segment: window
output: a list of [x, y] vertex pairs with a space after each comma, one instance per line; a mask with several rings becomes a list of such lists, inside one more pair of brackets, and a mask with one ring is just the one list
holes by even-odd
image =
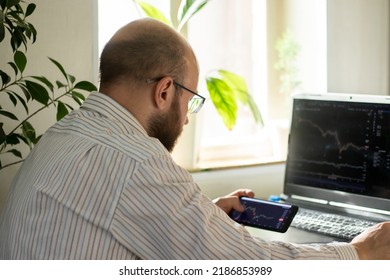
[[[205, 9], [191, 20], [188, 26], [188, 38], [194, 48], [199, 60], [201, 69], [200, 82], [201, 91], [207, 91], [204, 81], [206, 75], [213, 70], [222, 69], [230, 71], [244, 77], [252, 95], [259, 107], [263, 117], [266, 117], [267, 105], [267, 95], [262, 93], [266, 92], [268, 80], [266, 65], [266, 20], [266, 1], [211, 1]], [[195, 160], [195, 167], [202, 168], [207, 168], [249, 164], [272, 161], [281, 159], [275, 157], [267, 128], [256, 124], [249, 108], [240, 106], [236, 127], [230, 131], [225, 127], [210, 100], [198, 117], [198, 123], [195, 137], [199, 143]]]
[[[198, 58], [201, 72], [198, 91], [207, 96], [205, 77], [211, 72], [218, 69], [228, 70], [244, 77], [248, 87], [262, 114], [265, 126], [261, 127], [255, 123], [249, 108], [240, 106], [236, 127], [231, 131], [226, 130], [210, 99], [196, 116], [190, 116], [190, 124], [186, 126], [173, 155], [180, 165], [188, 169], [193, 170], [274, 162], [285, 160], [289, 125], [289, 112], [291, 104], [291, 95], [295, 90], [304, 91], [326, 91], [326, 0], [313, 1], [309, 0], [269, 1], [247, 0], [215, 0], [210, 2], [189, 21], [186, 32], [188, 38]], [[111, 7], [99, 0], [99, 32], [104, 43], [117, 28], [134, 19], [140, 17], [135, 5], [129, 0], [120, 0], [115, 7], [115, 12], [110, 12]], [[286, 62], [293, 66], [285, 71], [290, 81], [299, 82], [299, 87], [281, 93], [280, 71], [275, 68], [278, 58], [278, 53], [275, 44], [281, 37], [290, 48], [284, 49], [285, 54], [295, 46], [300, 51], [294, 56], [287, 57]], [[170, 4], [177, 1], [147, 1], [169, 14]], [[109, 18], [109, 14], [115, 14], [115, 20]], [[118, 15], [118, 10], [125, 11], [123, 15]]]
[[[254, 121], [248, 108], [241, 107], [235, 128], [231, 131], [227, 130], [210, 102], [196, 117], [194, 158], [192, 163], [195, 168], [204, 169], [219, 167], [238, 166], [282, 161], [286, 159], [291, 101], [291, 94], [297, 91], [326, 92], [326, 45], [326, 1], [295, 0], [285, 1], [265, 1], [247, 0], [243, 1], [225, 0], [209, 2], [203, 11], [196, 15], [188, 24], [188, 38], [194, 48], [200, 62], [201, 72], [199, 91], [207, 92], [204, 79], [210, 70], [223, 69], [231, 71], [244, 77], [251, 93], [260, 108], [264, 121], [264, 127], [260, 127]], [[284, 63], [290, 63], [291, 67], [282, 72], [274, 67], [278, 62], [277, 42], [281, 42], [285, 45], [280, 54], [284, 56]], [[280, 74], [285, 74], [290, 80], [290, 86], [295, 82], [300, 85], [290, 90], [281, 91]], [[299, 51], [294, 55], [288, 55], [295, 47]]]

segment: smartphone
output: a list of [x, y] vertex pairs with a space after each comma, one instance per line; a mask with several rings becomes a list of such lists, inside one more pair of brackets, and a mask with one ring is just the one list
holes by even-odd
[[286, 232], [298, 210], [298, 206], [289, 204], [276, 202], [272, 202], [255, 198], [241, 197], [240, 199], [241, 203], [246, 209], [242, 212], [233, 210], [228, 214], [232, 219], [241, 224], [245, 225], [278, 232]]

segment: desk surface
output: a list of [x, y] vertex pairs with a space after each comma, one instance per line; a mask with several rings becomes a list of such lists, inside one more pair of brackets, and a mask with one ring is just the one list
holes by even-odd
[[264, 230], [251, 227], [247, 227], [247, 229], [252, 235], [268, 241], [275, 240], [293, 243], [327, 243], [337, 241], [346, 241], [344, 240], [340, 240], [320, 234], [310, 232], [292, 227], [289, 228], [285, 233], [281, 233]]

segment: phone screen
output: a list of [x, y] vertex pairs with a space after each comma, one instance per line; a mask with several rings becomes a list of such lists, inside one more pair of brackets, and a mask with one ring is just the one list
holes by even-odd
[[245, 208], [244, 212], [239, 212], [233, 209], [229, 214], [230, 217], [237, 222], [245, 225], [259, 228], [269, 230], [280, 232], [286, 232], [298, 210], [297, 206], [288, 204], [273, 202], [252, 198], [244, 197], [240, 198], [242, 204]]

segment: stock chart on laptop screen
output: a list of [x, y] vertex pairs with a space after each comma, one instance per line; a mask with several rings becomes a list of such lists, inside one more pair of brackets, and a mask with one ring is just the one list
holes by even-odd
[[288, 166], [286, 174], [286, 182], [288, 183], [324, 189], [329, 189], [386, 198], [390, 198], [390, 105], [386, 104], [315, 100], [298, 100], [294, 101], [289, 143]]

